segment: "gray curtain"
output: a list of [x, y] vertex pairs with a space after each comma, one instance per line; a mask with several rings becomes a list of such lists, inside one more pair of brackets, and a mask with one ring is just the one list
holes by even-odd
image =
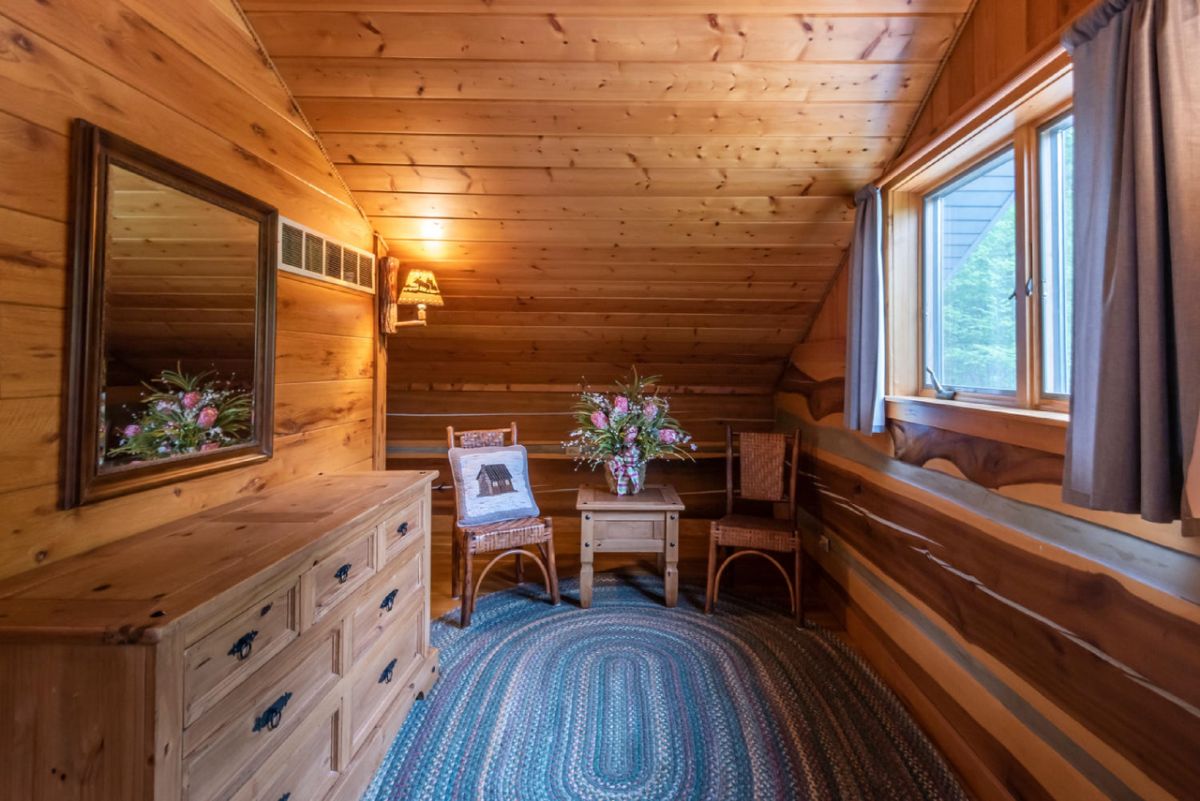
[[1075, 168], [1075, 264], [1072, 399], [1063, 488], [1063, 500], [1083, 507], [1141, 514], [1145, 519], [1162, 522], [1180, 518], [1186, 468], [1191, 461], [1200, 409], [1200, 16], [1197, 0], [1105, 0], [1082, 17], [1063, 38], [1074, 62]]
[[883, 398], [884, 349], [882, 243], [882, 214], [880, 192], [876, 186], [866, 186], [855, 195], [856, 209], [854, 232], [848, 260], [849, 285], [844, 424], [848, 429], [871, 433], [884, 431], [885, 417]]

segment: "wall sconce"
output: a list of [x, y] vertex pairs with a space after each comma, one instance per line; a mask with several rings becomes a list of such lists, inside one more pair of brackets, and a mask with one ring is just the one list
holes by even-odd
[[[425, 269], [413, 269], [409, 271], [402, 285], [399, 281], [400, 267], [399, 259], [393, 257], [383, 258], [384, 279], [383, 283], [386, 289], [386, 301], [381, 321], [384, 334], [396, 333], [399, 328], [426, 325], [426, 306], [443, 306], [444, 302], [433, 272]], [[417, 319], [403, 321], [399, 320], [399, 309], [401, 305], [417, 307]]]

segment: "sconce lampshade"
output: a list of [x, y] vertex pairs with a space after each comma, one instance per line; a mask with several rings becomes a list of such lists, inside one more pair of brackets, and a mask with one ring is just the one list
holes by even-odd
[[435, 277], [432, 271], [421, 269], [412, 269], [407, 274], [404, 284], [396, 301], [400, 305], [423, 305], [442, 307], [444, 303]]

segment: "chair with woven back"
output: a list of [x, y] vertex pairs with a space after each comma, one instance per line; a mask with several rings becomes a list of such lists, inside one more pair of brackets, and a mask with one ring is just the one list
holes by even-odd
[[[460, 526], [457, 521], [462, 518], [456, 492], [456, 513], [452, 533], [452, 597], [461, 598], [460, 625], [465, 628], [470, 625], [476, 598], [485, 577], [497, 562], [510, 555], [515, 556], [516, 582], [523, 583], [523, 557], [529, 556], [540, 570], [553, 605], [560, 602], [554, 550], [552, 520], [547, 517], [526, 517], [475, 526]], [[499, 447], [518, 444], [517, 426], [514, 421], [508, 428], [456, 432], [453, 427], [447, 427], [447, 440], [450, 448], [465, 448]], [[495, 554], [475, 579], [473, 568], [473, 557], [480, 554]], [[528, 546], [534, 546], [538, 552], [528, 550]], [[510, 442], [504, 442], [507, 434]]]
[[[721, 576], [730, 563], [742, 557], [754, 555], [765, 558], [779, 570], [787, 584], [792, 611], [798, 622], [804, 622], [801, 586], [803, 550], [797, 527], [796, 497], [799, 453], [799, 433], [734, 433], [731, 427], [726, 427], [726, 515], [711, 523], [710, 531], [705, 612], [711, 614], [717, 602]], [[737, 499], [787, 505], [787, 518], [735, 514], [735, 503]], [[782, 565], [776, 555], [792, 555], [792, 574]], [[739, 479], [735, 489], [735, 471]]]

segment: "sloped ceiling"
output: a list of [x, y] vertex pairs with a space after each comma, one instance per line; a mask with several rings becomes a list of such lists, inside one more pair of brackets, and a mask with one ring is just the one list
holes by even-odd
[[428, 329], [408, 329], [391, 341], [394, 374], [398, 359], [413, 388], [572, 387], [584, 376], [601, 384], [636, 364], [692, 391], [769, 392], [835, 275], [851, 236], [853, 191], [874, 177], [899, 145], [970, 0], [642, 0], [243, 0], [243, 8], [350, 188], [391, 250], [407, 264], [434, 269], [447, 304], [430, 312]]

